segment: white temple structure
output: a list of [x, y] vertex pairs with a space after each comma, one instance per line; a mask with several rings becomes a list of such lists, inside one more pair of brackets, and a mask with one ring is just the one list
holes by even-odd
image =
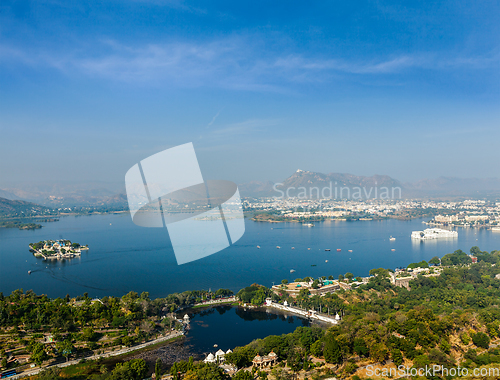
[[219, 349], [215, 354], [209, 353], [205, 359], [204, 360], [205, 363], [221, 363], [225, 362], [225, 355], [233, 352], [230, 348], [225, 353], [223, 350]]
[[204, 360], [205, 363], [215, 363], [216, 361], [215, 356], [211, 353], [209, 353], [207, 357]]
[[258, 367], [259, 368], [266, 367], [270, 367], [275, 364], [277, 364], [278, 358], [277, 354], [272, 351], [267, 355], [261, 357], [258, 353], [252, 361], [252, 366]]

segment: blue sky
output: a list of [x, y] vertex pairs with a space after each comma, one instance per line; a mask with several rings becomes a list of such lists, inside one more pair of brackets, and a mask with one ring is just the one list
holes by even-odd
[[166, 148], [193, 141], [205, 178], [243, 181], [284, 179], [297, 169], [325, 172], [348, 172], [360, 175], [387, 174], [404, 181], [442, 176], [475, 177], [499, 177], [500, 106], [500, 3], [493, 1], [472, 2], [458, 1], [399, 1], [251, 2], [126, 1], [78, 2], [42, 1], [1, 1], [0, 11], [0, 188], [22, 181], [38, 181], [56, 177], [70, 180], [122, 182], [126, 171], [139, 160]]

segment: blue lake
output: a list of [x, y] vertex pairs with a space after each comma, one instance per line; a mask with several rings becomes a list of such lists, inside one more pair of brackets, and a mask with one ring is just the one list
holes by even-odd
[[189, 347], [190, 351], [198, 357], [202, 357], [210, 352], [214, 353], [219, 349], [226, 351], [235, 347], [245, 345], [256, 339], [261, 339], [271, 335], [279, 335], [292, 332], [299, 326], [309, 326], [310, 322], [306, 319], [282, 313], [278, 310], [269, 311], [263, 308], [251, 309], [245, 309], [240, 307], [224, 306], [219, 306], [214, 308], [204, 309], [191, 309], [178, 314], [181, 318], [186, 312], [190, 318], [190, 326], [183, 344]]
[[[473, 229], [458, 229], [459, 238], [451, 240], [440, 240], [415, 243], [410, 238], [411, 231], [425, 229], [422, 220], [402, 221], [397, 220], [317, 223], [311, 228], [295, 223], [258, 223], [246, 220], [246, 234], [231, 247], [203, 259], [178, 266], [165, 228], [145, 228], [134, 225], [128, 214], [112, 215], [78, 216], [62, 217], [59, 222], [45, 223], [43, 229], [31, 231], [0, 228], [0, 291], [8, 295], [12, 290], [20, 288], [46, 294], [52, 297], [69, 295], [74, 296], [87, 292], [94, 297], [109, 295], [120, 296], [130, 291], [148, 291], [151, 297], [159, 297], [184, 290], [229, 288], [236, 291], [255, 282], [269, 287], [285, 278], [291, 280], [300, 277], [330, 275], [336, 277], [349, 271], [356, 275], [367, 275], [369, 270], [376, 267], [393, 268], [452, 252], [459, 248], [467, 252], [474, 245], [489, 251], [500, 248], [500, 233]], [[63, 238], [89, 245], [90, 250], [82, 253], [82, 257], [62, 262], [49, 262], [35, 257], [28, 251], [28, 243], [42, 240]], [[389, 242], [390, 236], [396, 237], [396, 241]]]

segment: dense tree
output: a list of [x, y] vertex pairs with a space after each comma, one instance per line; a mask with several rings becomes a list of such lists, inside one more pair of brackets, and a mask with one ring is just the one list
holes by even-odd
[[253, 359], [256, 355], [258, 353], [255, 349], [248, 346], [238, 347], [234, 349], [232, 353], [226, 354], [225, 357], [226, 361], [233, 364], [239, 368], [246, 367], [251, 364]]
[[389, 272], [387, 269], [381, 268], [374, 268], [376, 269], [372, 269], [369, 271], [369, 275], [372, 276], [388, 277], [389, 276]]
[[360, 356], [367, 356], [369, 352], [369, 351], [368, 347], [367, 347], [364, 339], [360, 337], [354, 339], [354, 349], [353, 347], [354, 352]]
[[343, 360], [341, 347], [339, 345], [334, 336], [328, 334], [325, 338], [325, 345], [323, 350], [323, 354], [326, 362], [336, 364], [341, 364]]
[[82, 339], [85, 341], [93, 341], [97, 338], [97, 334], [95, 333], [94, 329], [90, 328], [84, 328], [82, 331]]
[[294, 347], [288, 351], [288, 354], [286, 362], [288, 367], [292, 369], [292, 371], [297, 372], [301, 370], [303, 366], [303, 364], [305, 360], [304, 356], [304, 352], [298, 348]]
[[429, 367], [431, 363], [427, 355], [423, 354], [416, 357], [415, 358], [413, 363], [413, 367], [416, 368], [422, 368]]
[[155, 363], [155, 371], [154, 369], [155, 377], [156, 379], [160, 379], [160, 378], [162, 374], [162, 362], [160, 358], [158, 358]]
[[253, 380], [254, 378], [254, 377], [251, 372], [244, 370], [240, 370], [231, 378], [234, 380]]
[[423, 260], [423, 261], [416, 263], [412, 263], [408, 265], [408, 268], [412, 269], [420, 267], [421, 268], [428, 268], [429, 266], [427, 261]]
[[370, 347], [370, 351], [369, 352], [372, 359], [377, 362], [382, 362], [387, 358], [388, 352], [387, 347], [382, 343], [375, 343]]
[[396, 366], [400, 367], [399, 366], [403, 363], [403, 356], [400, 350], [398, 349], [393, 349], [391, 353], [391, 357]]
[[202, 364], [192, 370], [188, 370], [184, 377], [184, 380], [229, 380], [229, 375], [225, 374], [223, 370], [217, 366], [212, 364]]
[[323, 342], [319, 340], [318, 340], [312, 344], [310, 348], [311, 354], [318, 358], [322, 356], [323, 356]]
[[215, 296], [219, 296], [224, 297], [232, 296], [233, 294], [233, 292], [231, 290], [227, 289], [219, 289], [215, 292]]
[[478, 246], [472, 246], [470, 250], [470, 254], [475, 256], [483, 253], [481, 251]]
[[440, 260], [439, 257], [435, 256], [430, 260], [429, 259], [429, 264], [438, 265], [440, 264]]
[[445, 255], [441, 260], [441, 264], [446, 266], [464, 264], [469, 264], [473, 261], [471, 259], [466, 253], [459, 249], [454, 252], [455, 253]]
[[285, 370], [281, 368], [274, 368], [271, 372], [271, 373], [275, 379], [276, 380], [291, 380], [292, 378], [292, 374]]
[[46, 353], [44, 345], [41, 343], [37, 342], [33, 344], [31, 350], [32, 348], [31, 360], [35, 362], [40, 367], [42, 363], [49, 358], [48, 354]]
[[60, 354], [65, 357], [67, 361], [75, 349], [70, 339], [69, 338], [62, 341], [56, 343], [56, 347]]
[[247, 303], [251, 303], [255, 305], [259, 305], [263, 303], [267, 297], [271, 296], [271, 293], [269, 289], [263, 286], [258, 285], [254, 284], [254, 285], [242, 289], [237, 293], [237, 297], [243, 302]]
[[489, 348], [490, 338], [486, 334], [482, 332], [478, 332], [478, 333], [472, 335], [471, 337], [474, 344], [478, 347], [484, 348], [487, 349]]

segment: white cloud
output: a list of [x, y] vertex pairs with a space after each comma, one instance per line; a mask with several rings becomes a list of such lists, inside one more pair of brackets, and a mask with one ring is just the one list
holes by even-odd
[[441, 70], [463, 67], [471, 69], [488, 68], [498, 64], [500, 56], [497, 52], [481, 57], [458, 56], [445, 58], [435, 53], [408, 54], [365, 61], [351, 61], [339, 58], [326, 58], [308, 57], [302, 54], [280, 55], [274, 52], [268, 52], [259, 45], [258, 38], [252, 39], [236, 36], [202, 43], [187, 42], [153, 43], [136, 46], [122, 44], [113, 40], [102, 40], [94, 45], [92, 51], [77, 47], [63, 51], [52, 52], [48, 50], [23, 50], [6, 45], [0, 45], [0, 63], [20, 63], [37, 68], [50, 67], [61, 71], [68, 75], [86, 76], [96, 78], [142, 85], [154, 85], [184, 87], [212, 86], [240, 90], [267, 92], [272, 91], [289, 91], [289, 85], [296, 83], [306, 83], [329, 82], [336, 76], [344, 74], [363, 76], [388, 76], [412, 69]]
[[221, 110], [217, 112], [209, 123], [208, 122], [207, 128], [213, 125], [215, 121], [220, 114], [220, 112], [223, 110]]

